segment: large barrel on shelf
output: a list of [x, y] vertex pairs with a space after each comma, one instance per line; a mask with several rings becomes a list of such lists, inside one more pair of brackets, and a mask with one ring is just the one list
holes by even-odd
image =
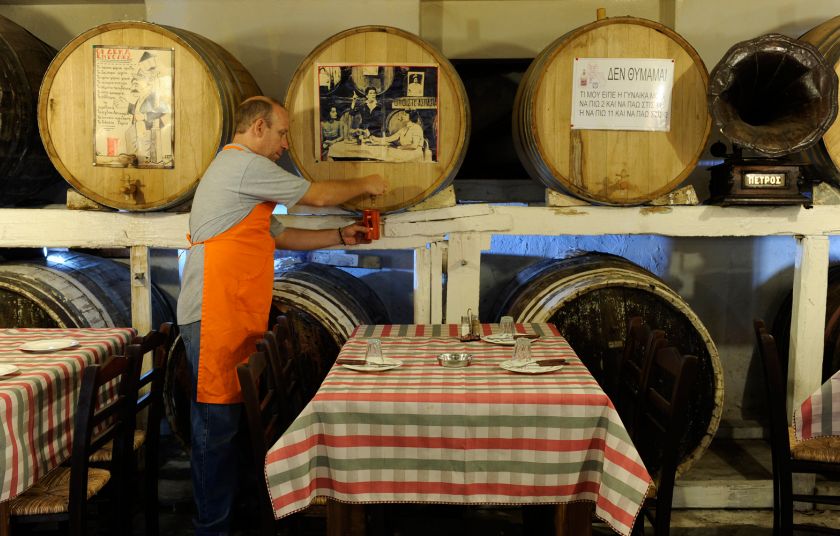
[[56, 51], [23, 28], [5, 17], [0, 16], [0, 108], [0, 206], [9, 206], [31, 199], [49, 186], [62, 181], [48, 158], [38, 133], [37, 120], [37, 108], [38, 90], [45, 72]]
[[348, 201], [343, 207], [351, 210], [374, 209], [391, 212], [417, 204], [450, 184], [464, 157], [469, 133], [469, 108], [463, 84], [449, 61], [429, 43], [406, 31], [386, 26], [365, 26], [347, 30], [325, 40], [304, 59], [293, 76], [285, 101], [290, 114], [290, 155], [301, 174], [309, 180], [350, 179], [375, 172], [391, 180], [391, 191], [375, 198], [364, 196]]
[[[46, 257], [0, 263], [0, 327], [74, 328], [79, 327], [116, 327], [131, 326], [131, 301], [130, 270], [128, 266], [103, 258], [75, 252], [53, 252]], [[152, 304], [153, 326], [175, 319], [172, 310], [162, 293], [153, 284], [152, 289]]]
[[[706, 104], [707, 72], [702, 60], [690, 44], [674, 31], [654, 21], [630, 17], [615, 17], [602, 19], [569, 32], [553, 42], [536, 57], [520, 82], [513, 113], [513, 139], [519, 157], [531, 177], [553, 190], [562, 191], [595, 203], [611, 205], [628, 205], [641, 204], [671, 191], [681, 183], [693, 169], [705, 147], [711, 124]], [[671, 94], [670, 127], [664, 131], [610, 130], [576, 127], [571, 109], [582, 98], [587, 107], [577, 113], [608, 114], [609, 110], [595, 106], [615, 104], [626, 108], [624, 114], [643, 112], [654, 97], [643, 97], [635, 108], [636, 97], [600, 97], [613, 72], [592, 71], [573, 79], [575, 61], [611, 59], [673, 60], [673, 88]], [[644, 93], [632, 90], [633, 95]]]
[[[287, 314], [297, 340], [295, 346], [303, 358], [311, 360], [317, 364], [316, 369], [326, 372], [333, 363], [341, 347], [358, 324], [381, 324], [389, 322], [389, 316], [383, 303], [373, 290], [361, 280], [337, 268], [315, 263], [300, 263], [288, 266], [275, 273], [272, 309], [265, 325], [272, 323], [278, 314]], [[189, 407], [190, 374], [183, 344], [179, 338], [171, 351], [164, 388], [165, 410], [170, 427], [186, 449], [189, 445], [190, 427]]]
[[[840, 122], [834, 121], [828, 128], [819, 143], [811, 147], [806, 153], [809, 161], [814, 165], [822, 178], [830, 178], [836, 182], [840, 181]], [[816, 47], [823, 55], [828, 65], [836, 75], [840, 77], [840, 15], [822, 23], [802, 35], [799, 39]], [[840, 100], [840, 91], [834, 98]], [[836, 108], [839, 102], [834, 102]]]
[[[824, 345], [821, 378], [824, 383], [840, 369], [840, 264], [835, 264], [829, 267], [826, 302], [826, 317], [824, 331]], [[792, 311], [793, 294], [791, 290], [785, 297], [777, 312], [772, 325], [772, 332], [778, 346], [781, 359], [786, 363], [789, 357], [791, 319]]]
[[235, 106], [245, 98], [262, 93], [254, 79], [231, 54], [207, 38], [186, 30], [144, 22], [123, 21], [104, 24], [84, 32], [59, 51], [46, 73], [40, 92], [38, 110], [40, 134], [51, 160], [66, 181], [88, 198], [111, 208], [138, 211], [162, 209], [182, 204], [190, 199], [203, 173], [221, 146], [232, 138]]
[[733, 45], [712, 70], [708, 93], [709, 109], [716, 125], [722, 134], [738, 146], [772, 158], [807, 149], [816, 144], [832, 124], [837, 114], [837, 77], [818, 49], [806, 42], [778, 34], [768, 34]]
[[590, 253], [560, 260], [550, 259], [536, 263], [519, 273], [500, 295], [493, 310], [496, 317], [506, 314], [513, 316], [517, 322], [553, 322], [600, 383], [611, 373], [623, 347], [628, 318], [640, 315], [652, 328], [664, 330], [669, 341], [684, 354], [696, 355], [699, 359], [698, 377], [691, 394], [687, 418], [689, 426], [681, 443], [680, 472], [687, 470], [703, 453], [717, 430], [723, 406], [723, 375], [718, 352], [704, 325], [683, 299], [654, 274], [618, 256], [596, 253]]

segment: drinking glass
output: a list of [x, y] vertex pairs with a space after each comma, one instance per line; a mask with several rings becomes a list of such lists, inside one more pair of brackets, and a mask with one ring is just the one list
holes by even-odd
[[384, 360], [381, 347], [381, 341], [378, 339], [369, 339], [367, 342], [367, 346], [365, 358], [366, 363], [370, 364], [379, 365], [384, 364]]
[[512, 316], [503, 316], [500, 320], [500, 325], [501, 333], [502, 337], [507, 338], [513, 338], [515, 333], [514, 320]]
[[515, 364], [523, 365], [531, 359], [531, 343], [530, 339], [523, 337], [515, 339], [512, 362]]
[[469, 315], [461, 316], [459, 331], [460, 338], [463, 340], [469, 339], [471, 335], [471, 323]]

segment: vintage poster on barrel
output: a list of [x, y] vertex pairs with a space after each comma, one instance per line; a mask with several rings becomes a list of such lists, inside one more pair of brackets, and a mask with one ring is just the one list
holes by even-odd
[[133, 49], [122, 46], [97, 45], [93, 47], [94, 63], [94, 165], [117, 167], [174, 169], [173, 147], [174, 143], [173, 104], [174, 82], [174, 54], [172, 49], [142, 47]]
[[316, 161], [354, 160], [359, 161], [431, 163], [438, 161], [438, 65], [332, 64], [315, 64], [317, 89], [316, 96], [317, 146]]

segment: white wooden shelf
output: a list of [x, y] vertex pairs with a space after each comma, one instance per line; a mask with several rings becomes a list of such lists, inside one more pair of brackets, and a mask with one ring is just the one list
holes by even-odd
[[[761, 207], [678, 206], [674, 207], [532, 207], [505, 205], [473, 204], [384, 216], [383, 238], [372, 244], [347, 249], [415, 249], [415, 322], [439, 322], [459, 315], [469, 307], [478, 311], [480, 252], [489, 248], [493, 234], [560, 236], [565, 235], [647, 234], [677, 237], [751, 237], [785, 235], [797, 237], [797, 252], [795, 261], [794, 306], [791, 338], [793, 398], [797, 400], [813, 391], [820, 383], [814, 372], [822, 355], [822, 328], [825, 311], [828, 258], [828, 236], [840, 234], [840, 205], [805, 208], [797, 206]], [[187, 248], [188, 214], [75, 211], [59, 208], [51, 209], [0, 209], [0, 247], [132, 247], [133, 303], [134, 324], [140, 331], [150, 327], [149, 311], [148, 248]], [[287, 226], [316, 229], [338, 227], [353, 219], [349, 214], [290, 215], [280, 217]], [[444, 257], [448, 282], [445, 291], [441, 282]]]
[[[700, 206], [654, 207], [531, 207], [508, 205], [474, 204], [384, 216], [383, 238], [370, 245], [342, 249], [414, 249], [414, 322], [441, 322], [458, 316], [469, 307], [478, 311], [481, 252], [489, 248], [493, 234], [558, 236], [563, 235], [651, 234], [676, 237], [754, 237], [777, 235], [796, 237], [797, 247], [794, 262], [794, 286], [791, 334], [789, 391], [794, 402], [802, 400], [819, 386], [820, 380], [828, 266], [828, 236], [840, 234], [840, 206], [793, 207], [734, 207]], [[0, 209], [0, 248], [39, 247], [131, 248], [132, 312], [133, 326], [143, 333], [151, 328], [150, 285], [148, 274], [148, 248], [187, 248], [188, 214], [91, 212], [59, 209]], [[713, 507], [740, 488], [761, 489], [761, 504], [767, 503], [766, 482], [691, 482], [679, 489], [676, 502], [680, 506]], [[339, 227], [352, 219], [352, 214], [320, 214], [280, 216], [286, 226], [315, 229]], [[710, 494], [709, 484], [723, 488]]]

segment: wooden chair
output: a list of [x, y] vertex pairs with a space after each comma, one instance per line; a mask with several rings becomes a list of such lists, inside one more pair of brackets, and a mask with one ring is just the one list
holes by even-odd
[[[131, 372], [135, 365], [133, 356], [113, 356], [100, 365], [90, 365], [84, 368], [74, 419], [74, 427], [70, 466], [60, 466], [46, 475], [31, 488], [9, 502], [12, 527], [31, 523], [60, 522], [69, 524], [66, 533], [75, 536], [86, 535], [88, 500], [103, 490], [107, 484], [112, 490], [115, 503], [110, 509], [114, 532], [130, 533], [127, 463], [131, 447], [134, 397], [136, 393], [136, 383]], [[108, 442], [113, 442], [113, 462], [110, 470], [89, 467], [89, 456]], [[114, 387], [109, 382], [117, 382], [117, 395], [112, 397]], [[98, 400], [102, 404], [97, 408]]]
[[645, 500], [634, 527], [634, 534], [643, 534], [645, 518], [649, 518], [657, 536], [668, 536], [669, 530], [674, 483], [680, 459], [679, 445], [687, 424], [685, 417], [691, 387], [695, 378], [698, 359], [690, 355], [682, 356], [674, 346], [667, 346], [656, 351], [651, 362], [647, 383], [643, 398], [643, 405], [640, 410], [635, 444], [648, 470], [654, 467], [658, 468], [657, 474], [653, 475], [655, 483]]
[[272, 331], [267, 331], [263, 339], [259, 339], [256, 343], [256, 351], [264, 354], [267, 360], [270, 386], [277, 394], [277, 404], [275, 411], [281, 414], [281, 418], [289, 423], [298, 415], [303, 408], [307, 400], [304, 386], [301, 380], [299, 363], [292, 359], [285, 347], [280, 345]]
[[300, 340], [288, 315], [282, 314], [277, 316], [271, 330], [276, 338], [281, 352], [285, 351], [288, 358], [296, 362], [296, 367], [298, 371], [298, 378], [305, 402], [310, 400], [317, 390], [322, 380], [326, 375], [327, 369], [320, 356], [306, 355]]
[[[247, 363], [242, 363], [236, 367], [241, 389], [253, 460], [255, 464], [259, 482], [265, 482], [262, 463], [269, 449], [274, 444], [291, 421], [275, 409], [283, 404], [276, 388], [275, 379], [270, 368], [269, 358], [265, 352], [257, 351], [250, 356]], [[271, 535], [275, 534], [275, 522], [269, 496], [266, 489], [259, 495], [263, 504], [259, 510], [260, 514], [260, 534]]]
[[764, 372], [770, 418], [770, 434], [774, 498], [774, 535], [790, 535], [796, 529], [840, 535], [840, 528], [836, 529], [793, 523], [793, 501], [821, 504], [840, 505], [840, 496], [793, 493], [793, 473], [828, 475], [836, 479], [840, 477], [840, 438], [828, 437], [799, 441], [795, 439], [793, 428], [788, 425], [788, 412], [786, 406], [786, 376], [783, 371], [774, 338], [769, 333], [763, 321], [755, 319], [754, 328]]
[[667, 345], [664, 331], [651, 329], [639, 315], [631, 318], [628, 323], [627, 332], [623, 350], [620, 360], [616, 368], [616, 378], [611, 390], [613, 395], [612, 399], [619, 414], [632, 439], [637, 427], [638, 410], [642, 405], [645, 394], [645, 386], [653, 357], [658, 350]]
[[[172, 322], [162, 323], [158, 330], [153, 330], [144, 336], [135, 338], [127, 350], [127, 355], [134, 357], [135, 368], [132, 372], [136, 379], [136, 402], [131, 424], [134, 430], [133, 435], [132, 454], [129, 460], [131, 471], [138, 473], [140, 448], [143, 454], [142, 502], [144, 507], [145, 529], [146, 536], [153, 536], [159, 534], [158, 515], [158, 490], [160, 423], [163, 416], [163, 391], [169, 350], [176, 337]], [[112, 444], [108, 443], [92, 455], [90, 459], [92, 465], [107, 468], [112, 460]], [[144, 427], [137, 428], [137, 416], [148, 408]], [[150, 356], [151, 361], [149, 370], [141, 374], [146, 354]]]

